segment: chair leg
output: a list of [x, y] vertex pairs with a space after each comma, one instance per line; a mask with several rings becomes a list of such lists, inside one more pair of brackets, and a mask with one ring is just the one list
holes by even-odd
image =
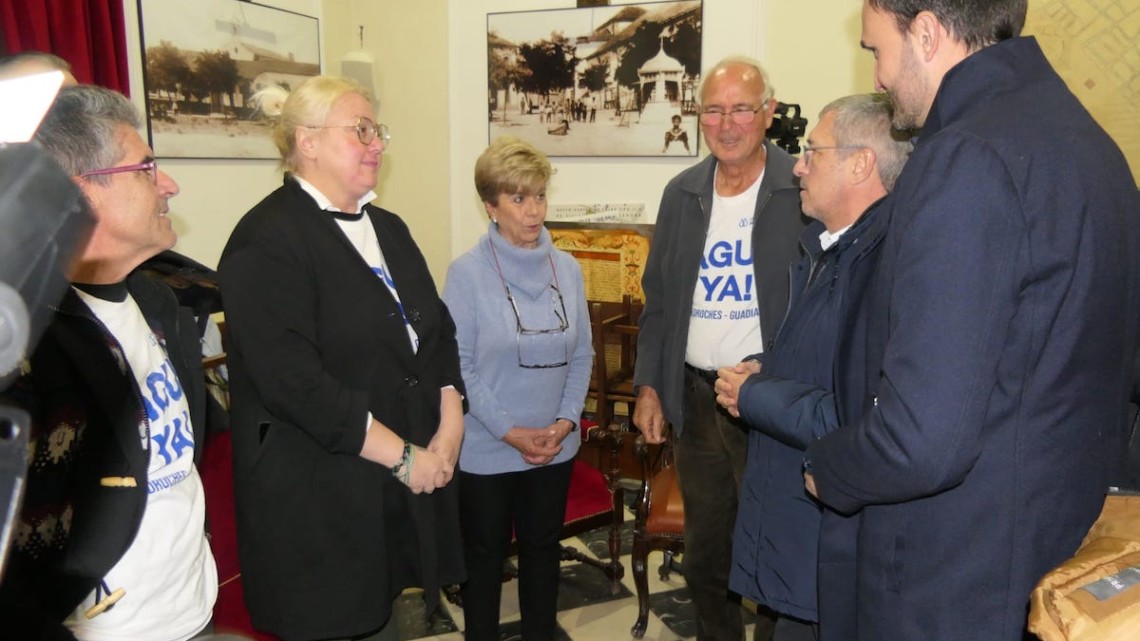
[[611, 528], [609, 539], [610, 561], [608, 565], [607, 574], [611, 582], [610, 588], [612, 596], [618, 594], [621, 590], [621, 580], [624, 575], [624, 567], [620, 561], [620, 549], [621, 543], [620, 524]]
[[609, 528], [609, 535], [608, 539], [610, 558], [606, 572], [611, 581], [611, 594], [616, 595], [621, 591], [621, 580], [624, 576], [624, 567], [620, 561], [621, 553], [621, 531], [624, 520], [624, 490], [613, 480], [618, 478], [616, 467], [617, 456], [611, 453], [611, 458], [615, 463], [611, 472], [610, 488], [614, 503], [612, 519]]
[[631, 558], [632, 569], [638, 601], [638, 614], [637, 619], [631, 630], [631, 635], [638, 640], [644, 636], [647, 627], [649, 608], [649, 595], [647, 571], [648, 543], [635, 534]]
[[675, 572], [683, 576], [683, 571], [682, 564], [676, 558], [676, 551], [667, 548], [663, 553], [664, 557], [661, 565], [658, 570], [660, 580], [667, 581], [672, 573]]

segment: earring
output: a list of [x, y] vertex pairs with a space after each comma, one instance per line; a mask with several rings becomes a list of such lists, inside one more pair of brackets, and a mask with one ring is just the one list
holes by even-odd
[[492, 221], [495, 225], [496, 224], [498, 223], [497, 218], [493, 217], [492, 216]]

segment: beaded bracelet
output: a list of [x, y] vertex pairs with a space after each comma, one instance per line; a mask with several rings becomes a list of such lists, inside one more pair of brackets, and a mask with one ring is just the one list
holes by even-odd
[[391, 468], [392, 475], [406, 485], [409, 482], [412, 464], [414, 460], [415, 452], [414, 446], [408, 441], [405, 441], [401, 457]]

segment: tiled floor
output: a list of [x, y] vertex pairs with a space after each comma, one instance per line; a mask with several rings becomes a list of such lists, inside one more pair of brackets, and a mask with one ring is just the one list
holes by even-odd
[[[637, 604], [629, 555], [631, 547], [633, 517], [628, 511], [623, 534], [622, 561], [626, 571], [619, 594], [611, 595], [608, 580], [598, 569], [573, 562], [563, 562], [560, 591], [558, 620], [563, 633], [559, 641], [605, 641], [631, 639], [630, 630], [637, 618]], [[693, 606], [689, 600], [683, 578], [674, 572], [665, 582], [659, 579], [657, 569], [662, 561], [661, 553], [652, 553], [649, 560], [650, 614], [644, 640], [649, 641], [673, 641], [695, 637]], [[461, 609], [444, 601], [438, 610], [430, 616], [425, 615], [422, 594], [404, 594], [397, 609], [402, 639], [431, 639], [441, 641], [462, 641], [463, 617]], [[511, 581], [503, 585], [501, 612], [503, 641], [516, 641], [520, 638], [517, 581]], [[563, 543], [602, 557], [608, 556], [605, 528]], [[753, 627], [758, 623], [766, 630], [772, 623], [764, 617], [758, 618], [750, 604], [745, 603], [746, 639], [753, 639]], [[758, 638], [768, 638], [762, 631]]]

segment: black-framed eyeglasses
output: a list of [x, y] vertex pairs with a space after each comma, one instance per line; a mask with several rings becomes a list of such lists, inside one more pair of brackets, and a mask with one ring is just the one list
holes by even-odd
[[[519, 367], [529, 369], [546, 369], [564, 367], [568, 365], [569, 359], [569, 353], [565, 333], [569, 327], [568, 318], [563, 297], [558, 287], [554, 284], [550, 285], [557, 306], [553, 311], [559, 323], [558, 327], [543, 329], [533, 329], [524, 327], [515, 298], [504, 281], [508, 300], [516, 319], [516, 334], [517, 360]], [[541, 338], [549, 335], [559, 335], [558, 343], [562, 345], [562, 358], [556, 362], [541, 362], [553, 360], [549, 358], [524, 358], [524, 351], [530, 355], [541, 351], [550, 352], [549, 344], [545, 350], [541, 349]], [[524, 342], [528, 344], [531, 349], [524, 350]]]
[[808, 144], [804, 144], [802, 148], [803, 150], [802, 155], [805, 165], [811, 165], [811, 160], [815, 152], [825, 150], [850, 150], [863, 149], [863, 146], [853, 145], [816, 146]]
[[136, 172], [144, 171], [149, 172], [152, 184], [157, 184], [157, 162], [154, 158], [140, 163], [93, 170], [81, 173], [78, 177], [83, 178], [102, 175], [110, 175], [119, 173]]
[[351, 125], [334, 125], [306, 126], [306, 128], [317, 129], [344, 128], [354, 129], [360, 142], [365, 145], [370, 144], [374, 139], [379, 138], [386, 149], [390, 145], [391, 137], [389, 127], [381, 123], [376, 123], [367, 118], [359, 117], [356, 123]]
[[766, 102], [759, 107], [755, 108], [741, 107], [735, 108], [727, 112], [719, 110], [708, 110], [700, 112], [699, 117], [700, 124], [706, 126], [716, 126], [720, 124], [725, 117], [729, 118], [730, 122], [737, 125], [744, 125], [751, 124], [755, 119], [758, 112], [766, 110], [769, 103]]
[[[569, 348], [565, 334], [569, 326], [565, 303], [559, 287], [557, 273], [554, 267], [553, 258], [548, 255], [548, 260], [552, 273], [552, 282], [550, 286], [557, 306], [552, 310], [559, 323], [558, 327], [543, 329], [532, 329], [524, 327], [517, 303], [502, 273], [492, 239], [489, 245], [501, 283], [516, 320], [516, 336], [517, 362], [520, 368], [533, 369], [547, 369], [564, 367], [569, 364]], [[560, 344], [562, 356], [560, 360], [556, 358], [523, 358], [523, 352], [534, 353], [544, 352], [549, 355], [554, 341]], [[542, 340], [551, 336], [556, 336], [555, 340]], [[528, 349], [524, 350], [524, 343], [528, 344]]]

